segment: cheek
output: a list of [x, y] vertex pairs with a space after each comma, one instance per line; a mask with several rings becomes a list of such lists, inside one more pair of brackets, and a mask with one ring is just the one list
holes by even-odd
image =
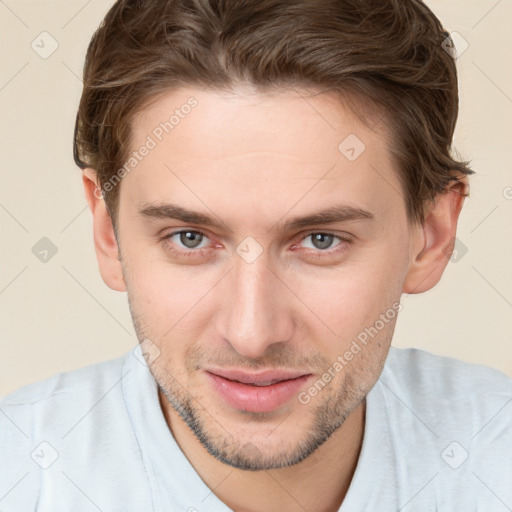
[[[358, 259], [354, 257], [350, 262], [336, 270], [325, 272], [302, 273], [300, 280], [296, 284], [296, 295], [315, 313], [311, 315], [305, 307], [300, 308], [301, 314], [311, 316], [310, 326], [316, 330], [316, 339], [327, 339], [326, 351], [333, 348], [333, 339], [337, 349], [341, 349], [359, 335], [364, 329], [374, 325], [382, 313], [395, 317], [396, 303], [400, 299], [404, 269], [400, 248], [381, 245], [366, 251], [364, 258]], [[318, 329], [329, 335], [319, 336]]]
[[146, 327], [144, 331], [156, 339], [164, 342], [163, 346], [169, 343], [169, 339], [182, 338], [201, 328], [204, 323], [204, 307], [207, 302], [203, 299], [209, 289], [213, 287], [216, 281], [212, 273], [195, 266], [195, 269], [170, 265], [168, 261], [157, 258], [144, 259], [141, 252], [134, 251], [123, 256], [125, 277], [132, 311]]

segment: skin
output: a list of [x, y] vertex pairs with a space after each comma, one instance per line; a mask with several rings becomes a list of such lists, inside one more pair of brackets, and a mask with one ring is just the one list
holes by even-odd
[[[364, 433], [366, 396], [379, 377], [390, 346], [397, 316], [388, 322], [349, 363], [306, 405], [295, 398], [271, 412], [258, 413], [239, 410], [227, 404], [211, 386], [203, 370], [212, 366], [250, 371], [279, 368], [313, 373], [316, 381], [348, 349], [355, 338], [400, 300], [401, 294], [426, 292], [438, 282], [447, 264], [463, 199], [459, 192], [465, 181], [441, 194], [428, 209], [425, 225], [409, 225], [404, 198], [386, 141], [385, 127], [379, 123], [372, 130], [331, 94], [303, 95], [292, 89], [270, 94], [240, 88], [229, 93], [189, 87], [163, 94], [134, 118], [132, 147], [139, 148], [158, 124], [193, 95], [199, 104], [122, 180], [116, 237], [104, 201], [94, 192], [98, 185], [94, 169], [85, 169], [83, 177], [86, 195], [93, 216], [95, 245], [102, 278], [111, 289], [127, 292], [138, 340], [150, 339], [160, 354], [149, 366], [161, 389], [159, 397], [164, 416], [175, 439], [203, 480], [223, 502], [237, 512], [297, 510], [336, 511], [343, 501], [357, 464]], [[283, 232], [283, 222], [340, 204], [368, 210], [374, 218], [317, 224]], [[139, 212], [146, 206], [172, 203], [220, 219], [218, 227], [168, 218], [149, 218]], [[355, 161], [349, 161], [337, 148], [349, 134], [355, 134], [367, 147]], [[249, 264], [235, 250], [248, 237], [252, 237], [263, 252]], [[163, 239], [181, 229], [201, 232], [192, 245], [178, 235]], [[332, 233], [319, 247], [311, 233]], [[172, 248], [197, 253], [188, 257], [173, 254]]]

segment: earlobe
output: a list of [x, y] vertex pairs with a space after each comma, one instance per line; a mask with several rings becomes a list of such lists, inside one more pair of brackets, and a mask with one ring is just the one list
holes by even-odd
[[93, 169], [85, 168], [82, 175], [86, 199], [93, 217], [94, 243], [100, 271], [103, 281], [112, 289], [118, 291], [125, 291], [126, 287], [123, 275], [118, 244], [115, 234], [111, 218], [103, 199], [97, 178], [96, 172]]
[[446, 267], [454, 247], [458, 220], [468, 188], [467, 178], [464, 176], [458, 181], [454, 183], [445, 191], [438, 195], [426, 214], [424, 225], [416, 227], [411, 239], [411, 260], [403, 288], [403, 293], [413, 294], [428, 291], [438, 283]]

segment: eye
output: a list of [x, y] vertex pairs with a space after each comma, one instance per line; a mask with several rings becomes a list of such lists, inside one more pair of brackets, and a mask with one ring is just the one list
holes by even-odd
[[[181, 230], [169, 234], [163, 237], [164, 242], [168, 243], [169, 249], [178, 254], [187, 254], [195, 252], [203, 252], [199, 250], [202, 249], [208, 245], [208, 238], [203, 232], [192, 230]], [[202, 246], [202, 242], [206, 242]]]
[[[203, 258], [212, 256], [212, 249], [223, 247], [217, 243], [210, 247], [211, 239], [203, 232], [191, 229], [183, 229], [168, 234], [162, 237], [162, 241], [167, 251], [179, 257], [194, 258], [199, 257]], [[310, 232], [301, 238], [299, 242], [295, 243], [291, 248], [294, 251], [303, 246], [306, 257], [323, 258], [335, 256], [344, 252], [352, 241], [350, 238], [337, 235], [333, 233], [319, 232]]]
[[[310, 240], [311, 244], [308, 248], [314, 249], [318, 250], [322, 252], [327, 252], [326, 250], [340, 245], [344, 245], [343, 242], [350, 243], [349, 239], [331, 233], [319, 232], [311, 232], [304, 237], [302, 241]], [[333, 242], [338, 240], [338, 243], [333, 246]]]
[[351, 235], [343, 236], [332, 233], [320, 232], [310, 232], [304, 236], [290, 248], [293, 252], [298, 250], [301, 258], [313, 261], [319, 264], [328, 264], [337, 262], [349, 250], [350, 246], [353, 242]]
[[318, 249], [323, 250], [328, 249], [332, 246], [333, 242], [336, 238], [340, 238], [333, 234], [325, 233], [317, 232], [319, 233], [311, 233], [306, 236], [304, 240], [310, 239], [313, 247], [313, 249]]

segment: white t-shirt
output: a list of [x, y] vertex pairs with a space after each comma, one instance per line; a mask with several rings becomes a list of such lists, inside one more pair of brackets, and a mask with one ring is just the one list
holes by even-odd
[[[230, 511], [203, 482], [175, 441], [167, 425], [159, 404], [156, 384], [137, 347], [121, 358], [55, 376], [42, 382], [23, 387], [0, 401], [0, 512], [226, 512]], [[496, 370], [434, 355], [418, 349], [400, 349], [392, 347], [381, 376], [367, 397], [366, 422], [362, 448], [354, 476], [340, 512], [389, 511], [503, 512], [512, 510], [512, 380]]]

